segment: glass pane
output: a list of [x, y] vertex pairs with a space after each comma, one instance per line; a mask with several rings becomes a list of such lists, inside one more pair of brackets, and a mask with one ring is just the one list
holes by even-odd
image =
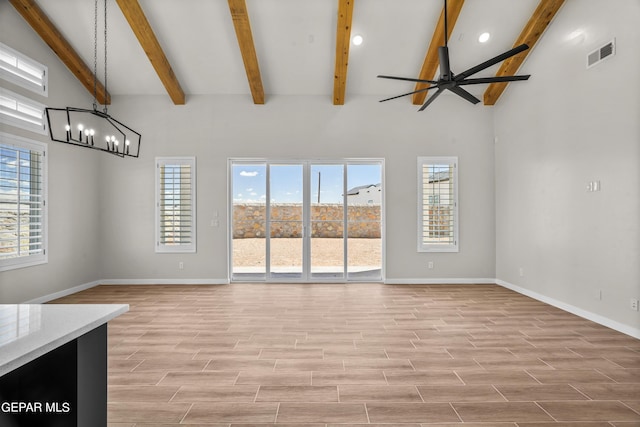
[[233, 199], [232, 220], [232, 276], [234, 280], [242, 279], [251, 280], [264, 280], [266, 271], [266, 164], [232, 164], [232, 195]]
[[335, 165], [313, 164], [310, 169], [311, 203], [310, 209], [311, 229], [310, 256], [311, 263], [310, 268], [311, 276], [315, 278], [344, 278], [344, 206], [343, 202], [344, 186], [344, 164]]
[[381, 216], [382, 200], [382, 171], [380, 163], [373, 164], [349, 164], [347, 170], [348, 183], [347, 202], [347, 225], [348, 245], [347, 270], [349, 279], [366, 280], [380, 280], [382, 272], [382, 253], [381, 232], [382, 220]]
[[270, 217], [269, 229], [270, 241], [270, 278], [302, 278], [303, 265], [303, 166], [299, 164], [282, 165], [270, 165], [269, 195]]
[[43, 249], [44, 216], [42, 194], [42, 182], [41, 153], [24, 149], [0, 145], [0, 259], [6, 259], [41, 254]]
[[192, 211], [191, 188], [191, 169], [190, 165], [184, 164], [165, 164], [160, 167], [161, 180], [160, 185], [160, 243], [171, 246], [173, 245], [177, 246], [192, 243]]
[[454, 186], [454, 164], [423, 164], [422, 169], [423, 176], [422, 201], [423, 226], [422, 233], [423, 244], [428, 245], [442, 245], [446, 246], [454, 244], [454, 207], [455, 203]]

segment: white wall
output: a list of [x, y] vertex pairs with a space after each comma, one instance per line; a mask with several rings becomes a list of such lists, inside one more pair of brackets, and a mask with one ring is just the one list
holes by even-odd
[[[204, 279], [224, 283], [228, 277], [227, 248], [227, 157], [267, 157], [324, 159], [350, 157], [381, 157], [386, 159], [386, 277], [392, 281], [422, 281], [438, 278], [470, 280], [495, 277], [494, 230], [493, 127], [491, 110], [472, 106], [454, 97], [443, 96], [425, 113], [418, 113], [408, 100], [379, 104], [378, 99], [350, 96], [346, 106], [333, 106], [330, 97], [267, 96], [267, 105], [253, 105], [249, 96], [189, 96], [186, 106], [173, 106], [168, 97], [114, 96], [110, 114], [143, 133], [141, 158], [123, 159], [48, 141], [48, 136], [32, 135], [7, 126], [1, 129], [49, 143], [49, 264], [0, 273], [0, 303], [12, 303], [35, 299], [101, 280], [123, 281], [130, 280], [173, 281]], [[156, 156], [195, 155], [198, 162], [198, 252], [192, 255], [155, 254], [154, 249], [154, 160]], [[460, 156], [460, 254], [417, 254], [416, 160], [418, 156]], [[7, 2], [0, 2], [1, 41], [49, 66], [50, 82], [49, 97], [39, 100], [50, 106], [75, 106], [91, 108], [92, 97]], [[220, 214], [220, 228], [209, 227], [215, 210]], [[185, 270], [177, 270], [178, 261], [184, 261]], [[434, 261], [435, 269], [427, 269], [427, 261]], [[7, 83], [9, 89], [25, 93]]]
[[[512, 85], [495, 108], [495, 130], [498, 140], [495, 151], [496, 181], [497, 278], [524, 290], [610, 320], [640, 332], [640, 313], [630, 310], [630, 298], [640, 298], [640, 79], [640, 56], [638, 52], [640, 44], [640, 2], [633, 0], [606, 2], [599, 0], [567, 1], [521, 71], [533, 74], [527, 84]], [[590, 69], [586, 70], [586, 54], [615, 37], [618, 44], [615, 56]], [[602, 192], [586, 192], [587, 183], [596, 180], [601, 182]]]
[[[56, 293], [98, 279], [100, 246], [98, 238], [99, 200], [100, 196], [97, 190], [99, 179], [99, 157], [90, 151], [50, 142], [48, 136], [25, 131], [8, 125], [0, 124], [1, 131], [48, 143], [48, 187], [49, 239], [48, 264], [0, 273], [0, 303], [17, 303]], [[78, 82], [47, 46], [7, 1], [0, 1], [0, 41], [49, 67], [49, 95], [45, 98], [0, 79], [0, 85], [49, 106], [62, 107], [69, 105], [91, 108], [92, 97]]]
[[[100, 277], [113, 280], [124, 279], [211, 279], [224, 281], [228, 278], [227, 253], [227, 158], [254, 157], [316, 159], [379, 157], [386, 159], [386, 277], [392, 281], [437, 278], [475, 279], [495, 277], [494, 238], [493, 123], [491, 110], [475, 107], [456, 97], [444, 96], [431, 106], [429, 112], [418, 113], [409, 101], [379, 103], [377, 98], [349, 97], [345, 106], [333, 106], [329, 97], [267, 96], [266, 105], [253, 105], [249, 96], [189, 96], [185, 106], [173, 106], [167, 97], [115, 96], [112, 114], [142, 133], [142, 156], [137, 160], [103, 158], [102, 197], [103, 227], [100, 241], [105, 253]], [[174, 155], [197, 156], [198, 213], [198, 252], [194, 254], [154, 254], [154, 157]], [[460, 202], [460, 254], [417, 254], [417, 196], [416, 157], [430, 155], [459, 156]], [[210, 227], [215, 210], [220, 214], [220, 228]], [[434, 270], [427, 269], [427, 261], [434, 261]], [[178, 270], [178, 261], [184, 261], [184, 270]]]

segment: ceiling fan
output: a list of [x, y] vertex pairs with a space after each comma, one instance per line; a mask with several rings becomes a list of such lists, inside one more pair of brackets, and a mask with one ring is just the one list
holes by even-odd
[[529, 48], [528, 44], [522, 44], [511, 49], [497, 56], [467, 70], [457, 75], [452, 72], [450, 67], [448, 45], [447, 10], [447, 0], [444, 0], [444, 33], [445, 45], [438, 48], [439, 61], [440, 67], [440, 76], [437, 81], [384, 75], [379, 75], [376, 77], [381, 78], [408, 81], [419, 83], [429, 83], [431, 86], [381, 100], [383, 102], [421, 92], [425, 92], [434, 88], [438, 90], [430, 96], [418, 111], [422, 111], [436, 99], [443, 91], [448, 90], [460, 96], [473, 104], [478, 104], [480, 100], [460, 86], [490, 83], [528, 80], [531, 75], [520, 75], [482, 78], [476, 78], [470, 79], [469, 77], [489, 67], [507, 59]]

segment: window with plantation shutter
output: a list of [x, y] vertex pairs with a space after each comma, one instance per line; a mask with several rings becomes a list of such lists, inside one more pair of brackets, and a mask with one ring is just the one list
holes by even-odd
[[45, 115], [45, 105], [36, 102], [6, 89], [0, 87], [0, 122], [41, 134], [47, 134]]
[[457, 157], [418, 157], [418, 252], [458, 252], [458, 224]]
[[30, 266], [47, 262], [46, 243], [46, 144], [0, 132], [0, 271]]
[[196, 164], [195, 157], [165, 157], [156, 159], [156, 252], [196, 252]]
[[0, 43], [0, 78], [30, 90], [40, 95], [48, 96], [48, 84], [47, 86], [48, 75], [46, 66], [11, 48], [3, 43]]

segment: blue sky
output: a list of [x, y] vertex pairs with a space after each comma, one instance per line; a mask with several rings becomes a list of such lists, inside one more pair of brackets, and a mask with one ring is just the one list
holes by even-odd
[[[237, 202], [264, 202], [266, 198], [266, 164], [248, 165], [235, 164], [232, 169], [233, 177], [233, 199]], [[303, 195], [303, 165], [271, 165], [270, 177], [271, 181], [271, 203], [301, 203]], [[311, 201], [315, 204], [318, 200], [318, 179], [320, 175], [320, 203], [338, 203], [342, 201], [343, 187], [343, 165], [332, 165], [312, 164], [310, 172]], [[349, 164], [348, 169], [348, 182], [347, 189], [362, 185], [374, 185], [381, 182], [381, 165]]]

